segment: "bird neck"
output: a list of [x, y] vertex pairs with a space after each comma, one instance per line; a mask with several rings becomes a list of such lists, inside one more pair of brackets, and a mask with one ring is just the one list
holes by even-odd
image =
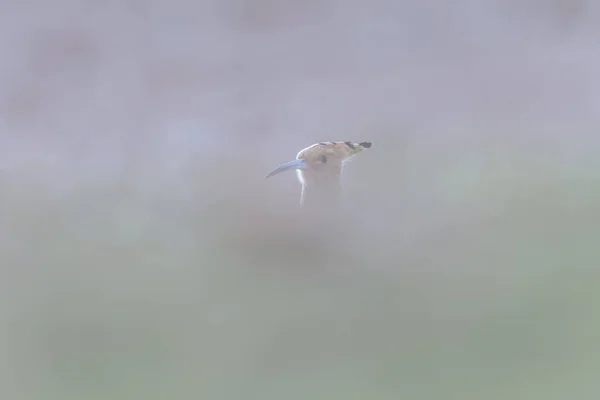
[[341, 205], [343, 198], [343, 191], [340, 183], [338, 182], [334, 184], [322, 185], [308, 185], [306, 184], [302, 186], [301, 198], [300, 203], [303, 208], [310, 209], [317, 209], [321, 208], [326, 209], [333, 207], [338, 207]]
[[316, 171], [310, 170], [299, 171], [298, 176], [300, 182], [302, 186], [302, 190], [300, 202], [301, 207], [306, 210], [332, 209], [340, 206], [342, 199], [343, 192], [341, 182], [341, 175], [339, 169], [332, 166], [329, 169]]

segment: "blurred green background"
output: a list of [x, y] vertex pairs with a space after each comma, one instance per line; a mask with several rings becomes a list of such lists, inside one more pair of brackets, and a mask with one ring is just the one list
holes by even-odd
[[[600, 395], [599, 306], [600, 136], [597, 35], [600, 30], [600, 6], [590, 1], [373, 1], [350, 0], [270, 1], [28, 1], [8, 3], [0, 15], [2, 63], [0, 105], [0, 264], [1, 278], [0, 393], [3, 399], [516, 399], [593, 399]], [[344, 177], [347, 203], [340, 216], [327, 221], [307, 219], [298, 208], [300, 186], [292, 173], [264, 181], [265, 174], [311, 143], [329, 140], [373, 141], [373, 148], [355, 157]]]

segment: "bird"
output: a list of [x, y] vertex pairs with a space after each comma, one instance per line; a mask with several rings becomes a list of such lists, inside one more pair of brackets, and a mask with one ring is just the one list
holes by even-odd
[[296, 159], [280, 165], [267, 174], [265, 180], [284, 171], [295, 170], [301, 186], [300, 207], [311, 205], [318, 207], [329, 205], [339, 205], [342, 193], [341, 177], [346, 163], [357, 154], [371, 147], [371, 142], [330, 141], [316, 143], [305, 148], [298, 152]]

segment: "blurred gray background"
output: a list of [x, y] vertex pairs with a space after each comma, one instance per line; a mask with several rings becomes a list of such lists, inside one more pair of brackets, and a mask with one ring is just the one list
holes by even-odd
[[[5, 2], [0, 11], [0, 180], [3, 188], [0, 203], [0, 392], [2, 399], [591, 399], [600, 396], [600, 327], [598, 283], [600, 220], [600, 3], [589, 0], [370, 1], [352, 0], [172, 0], [26, 0]], [[348, 208], [337, 222], [306, 221], [298, 211], [299, 185], [292, 172], [264, 181], [266, 173], [312, 143], [330, 140], [373, 141], [373, 148], [355, 157], [344, 177]]]

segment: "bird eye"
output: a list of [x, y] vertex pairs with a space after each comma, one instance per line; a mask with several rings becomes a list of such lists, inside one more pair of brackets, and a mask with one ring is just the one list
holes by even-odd
[[327, 163], [327, 156], [323, 155], [321, 158], [321, 162], [323, 163]]

